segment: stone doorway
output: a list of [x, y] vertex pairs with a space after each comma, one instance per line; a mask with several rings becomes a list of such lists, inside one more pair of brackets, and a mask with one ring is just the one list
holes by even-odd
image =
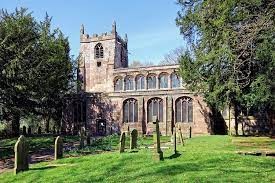
[[96, 122], [97, 125], [96, 126], [97, 128], [96, 129], [97, 135], [101, 136], [105, 136], [106, 134], [106, 120], [104, 119], [97, 119]]

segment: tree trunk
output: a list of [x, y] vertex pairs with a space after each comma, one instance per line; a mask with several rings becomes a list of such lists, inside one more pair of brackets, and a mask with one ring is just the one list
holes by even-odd
[[45, 118], [44, 116], [45, 124], [45, 129], [46, 133], [49, 133], [49, 127], [50, 117], [46, 116]]
[[12, 121], [11, 119], [12, 125], [12, 135], [15, 137], [19, 136], [20, 128], [20, 114], [16, 113], [12, 115]]
[[237, 104], [234, 104], [234, 110], [235, 124], [235, 132], [236, 136], [240, 135], [238, 133], [238, 113]]

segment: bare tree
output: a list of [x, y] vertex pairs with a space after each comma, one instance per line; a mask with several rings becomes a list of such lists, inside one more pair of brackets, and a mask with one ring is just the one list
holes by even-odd
[[179, 47], [177, 48], [176, 48], [170, 51], [168, 54], [164, 55], [164, 59], [161, 61], [160, 62], [161, 65], [177, 64], [178, 64], [180, 60], [180, 57], [184, 54], [185, 50], [183, 47]]

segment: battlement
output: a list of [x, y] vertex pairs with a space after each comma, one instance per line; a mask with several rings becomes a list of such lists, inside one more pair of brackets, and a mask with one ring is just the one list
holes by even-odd
[[105, 32], [100, 34], [92, 34], [92, 36], [88, 35], [90, 34], [85, 33], [84, 25], [81, 25], [80, 34], [80, 41], [81, 43], [96, 42], [108, 40], [115, 39], [120, 43], [125, 46], [127, 46], [128, 41], [127, 34], [125, 34], [125, 38], [123, 39], [119, 36], [116, 30], [116, 22], [114, 22], [112, 26], [112, 30], [109, 32]]

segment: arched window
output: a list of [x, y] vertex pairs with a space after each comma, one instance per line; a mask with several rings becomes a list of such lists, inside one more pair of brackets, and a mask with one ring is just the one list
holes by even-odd
[[176, 88], [180, 87], [180, 78], [179, 77], [176, 73], [172, 73], [171, 76], [171, 84], [172, 88]]
[[159, 80], [159, 88], [168, 88], [168, 75], [164, 73], [162, 73], [161, 75], [160, 73]]
[[134, 88], [133, 81], [133, 77], [131, 76], [127, 76], [125, 79], [125, 90], [133, 90]]
[[153, 118], [153, 116], [157, 116], [158, 119], [161, 123], [163, 120], [163, 103], [162, 99], [158, 98], [152, 98], [154, 99], [150, 99], [148, 102], [147, 110], [148, 114], [148, 122], [152, 122]]
[[145, 79], [143, 75], [138, 75], [136, 78], [136, 90], [140, 90], [145, 89]]
[[114, 82], [114, 89], [115, 91], [119, 91], [123, 90], [123, 82], [122, 78], [116, 78]]
[[95, 51], [95, 58], [103, 58], [104, 54], [103, 47], [101, 43], [100, 43], [96, 44], [96, 45], [94, 49], [95, 49], [94, 53]]
[[123, 102], [123, 122], [138, 122], [138, 103], [136, 99], [128, 99]]
[[193, 122], [193, 108], [192, 99], [188, 97], [181, 97], [176, 100], [176, 122]]
[[152, 75], [149, 75], [147, 78], [147, 88], [150, 89], [155, 89], [156, 87], [156, 76]]

